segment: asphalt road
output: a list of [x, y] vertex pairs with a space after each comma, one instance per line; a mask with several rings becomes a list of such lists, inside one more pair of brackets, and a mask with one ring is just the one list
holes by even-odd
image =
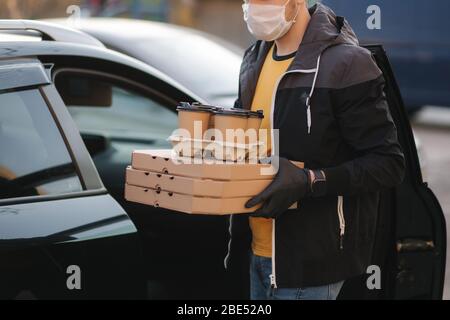
[[[447, 224], [447, 230], [450, 230], [450, 108], [427, 107], [417, 115], [417, 117], [412, 121], [414, 133], [420, 144], [423, 168], [423, 173], [424, 179], [429, 185], [439, 200], [445, 215]], [[446, 278], [444, 292], [444, 299], [450, 299], [450, 255], [447, 251]], [[450, 237], [449, 235], [447, 247], [450, 248]]]

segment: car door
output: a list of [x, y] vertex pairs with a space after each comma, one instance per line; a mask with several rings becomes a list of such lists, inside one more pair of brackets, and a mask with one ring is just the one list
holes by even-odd
[[[141, 252], [136, 237], [136, 229], [124, 210], [108, 193], [101, 181], [77, 129], [49, 77], [46, 68], [36, 59], [15, 59], [0, 61], [0, 297], [5, 299], [128, 298], [144, 296], [144, 287], [140, 284]], [[68, 278], [74, 275], [73, 282]]]
[[131, 162], [131, 152], [136, 149], [158, 149], [171, 147], [167, 139], [178, 124], [176, 108], [179, 99], [186, 99], [192, 102], [192, 98], [174, 88], [168, 88], [168, 84], [151, 74], [139, 79], [125, 69], [129, 67], [117, 63], [104, 67], [98, 63], [94, 65], [87, 60], [69, 64], [63, 61], [54, 64], [53, 75], [56, 86], [79, 129], [102, 179], [111, 195], [125, 208], [137, 227], [145, 250], [146, 268], [149, 290], [149, 297], [160, 298], [217, 298], [225, 295], [225, 272], [223, 265], [227, 241], [227, 221], [226, 217], [190, 216], [163, 209], [128, 202], [124, 199], [125, 169]]
[[388, 59], [384, 50], [381, 46], [366, 46], [373, 54], [378, 65], [381, 69], [386, 81], [385, 91], [390, 110], [397, 127], [399, 139], [406, 158], [406, 172], [404, 182], [394, 190], [384, 190], [381, 197], [377, 227], [377, 232], [373, 260], [373, 266], [379, 267], [381, 274], [380, 288], [368, 288], [367, 281], [375, 281], [370, 276], [376, 275], [373, 267], [368, 270], [368, 274], [359, 279], [347, 281], [339, 298], [396, 299], [442, 299], [445, 272], [446, 250], [446, 226], [443, 212], [438, 201], [422, 177], [419, 161], [412, 131], [403, 103], [402, 98]]

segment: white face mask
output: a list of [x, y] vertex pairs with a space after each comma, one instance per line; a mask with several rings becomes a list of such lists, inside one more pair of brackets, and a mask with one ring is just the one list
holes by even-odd
[[268, 41], [273, 41], [278, 39], [285, 35], [289, 30], [297, 17], [299, 11], [298, 7], [295, 17], [290, 21], [286, 21], [286, 7], [290, 0], [289, 0], [283, 5], [273, 5], [251, 4], [247, 1], [242, 5], [244, 13], [244, 19], [250, 32], [256, 39]]

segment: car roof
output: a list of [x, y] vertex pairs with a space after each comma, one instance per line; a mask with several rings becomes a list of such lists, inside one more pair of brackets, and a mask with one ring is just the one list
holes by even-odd
[[[163, 22], [123, 18], [93, 17], [79, 19], [75, 25], [76, 28], [97, 36], [107, 39], [112, 36], [112, 41], [123, 41], [128, 39], [127, 43], [133, 43], [137, 40], [162, 38], [163, 39], [178, 39], [185, 36], [197, 35], [218, 43], [238, 55], [243, 55], [243, 49], [236, 45], [213, 35], [191, 28]], [[44, 21], [55, 23], [62, 25], [70, 25], [73, 23], [66, 18], [52, 18], [43, 20]], [[116, 27], [120, 23], [120, 28]]]
[[0, 42], [0, 61], [23, 58], [46, 56], [61, 56], [80, 57], [100, 59], [109, 62], [117, 63], [143, 72], [161, 80], [195, 100], [203, 102], [205, 101], [197, 96], [186, 88], [162, 72], [136, 59], [112, 50], [97, 46], [55, 41], [47, 41], [12, 41]]
[[[9, 33], [13, 35], [30, 35], [38, 33], [42, 40], [46, 40], [70, 42], [95, 46], [104, 47], [104, 46], [100, 41], [86, 33], [63, 25], [59, 25], [43, 21], [19, 19], [0, 19], [0, 32], [6, 32], [6, 36]], [[27, 39], [31, 41], [32, 36]]]

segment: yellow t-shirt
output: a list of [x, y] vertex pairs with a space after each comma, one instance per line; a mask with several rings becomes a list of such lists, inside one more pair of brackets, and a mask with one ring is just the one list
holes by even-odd
[[[251, 110], [257, 110], [262, 109], [265, 116], [261, 125], [261, 129], [266, 129], [268, 133], [267, 138], [268, 153], [270, 154], [271, 138], [270, 131], [271, 127], [270, 118], [272, 100], [275, 87], [279, 79], [286, 71], [294, 58], [294, 54], [287, 56], [274, 58], [274, 49], [275, 45], [273, 45], [266, 57], [265, 61], [258, 79], [256, 90], [252, 101]], [[252, 250], [255, 255], [266, 257], [272, 257], [272, 219], [250, 217], [250, 227], [252, 231]]]

